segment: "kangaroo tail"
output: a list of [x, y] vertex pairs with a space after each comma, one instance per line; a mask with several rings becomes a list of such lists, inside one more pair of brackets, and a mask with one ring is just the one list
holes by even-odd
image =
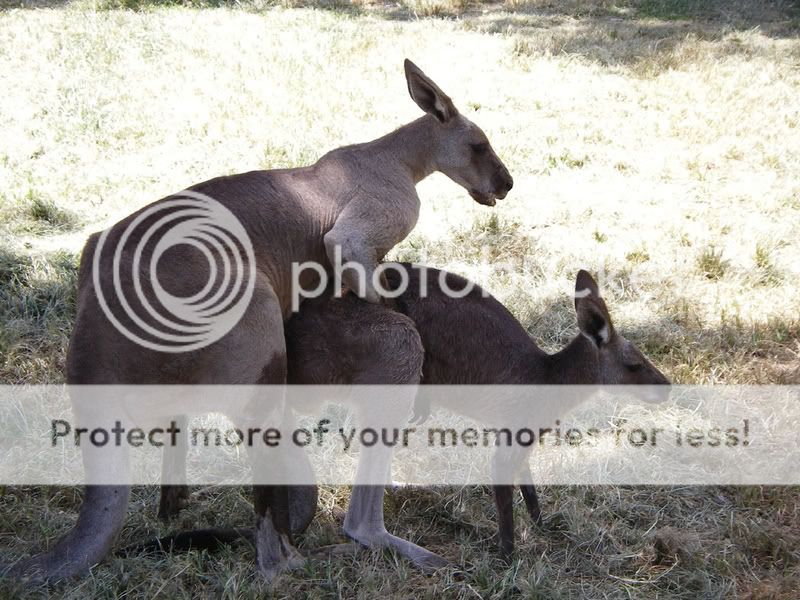
[[145, 553], [159, 553], [186, 552], [190, 550], [206, 550], [211, 552], [216, 551], [227, 545], [233, 545], [241, 541], [245, 541], [254, 544], [254, 528], [207, 528], [177, 533], [143, 543], [129, 546], [120, 550], [116, 553], [122, 556]]

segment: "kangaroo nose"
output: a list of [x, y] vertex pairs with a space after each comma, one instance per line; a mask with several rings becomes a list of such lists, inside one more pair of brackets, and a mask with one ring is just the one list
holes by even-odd
[[647, 386], [649, 389], [646, 401], [650, 403], [661, 403], [670, 399], [672, 385], [668, 382], [652, 386]]
[[504, 198], [513, 186], [513, 179], [505, 168], [504, 170], [497, 174], [495, 178], [495, 190], [498, 198]]

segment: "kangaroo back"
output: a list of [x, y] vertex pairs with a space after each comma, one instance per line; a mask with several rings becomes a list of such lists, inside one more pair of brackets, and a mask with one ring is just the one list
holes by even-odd
[[396, 291], [401, 284], [401, 269], [407, 273], [409, 282], [406, 289], [396, 300], [396, 308], [415, 323], [425, 350], [425, 361], [423, 367], [423, 384], [521, 384], [529, 382], [537, 359], [544, 356], [519, 322], [505, 306], [478, 285], [461, 276], [437, 269], [397, 262], [397, 269], [386, 270], [389, 287]]
[[[374, 357], [380, 354], [388, 360], [404, 361], [404, 355], [387, 353], [388, 347], [398, 343], [381, 335], [381, 331], [396, 330], [400, 320], [404, 329], [415, 326], [425, 350], [422, 382], [428, 384], [462, 384], [525, 383], [536, 357], [543, 354], [514, 317], [503, 305], [478, 286], [463, 277], [440, 270], [403, 263], [393, 263], [393, 268], [386, 271], [387, 287], [394, 292], [406, 277], [408, 282], [404, 290], [395, 300], [395, 312], [380, 306], [370, 305], [350, 294], [338, 299], [327, 295], [305, 301], [286, 326], [290, 384], [350, 383], [364, 378], [362, 371], [368, 364], [375, 368]], [[446, 290], [454, 290], [460, 297], [452, 297]]]
[[396, 341], [381, 334], [397, 321], [402, 321], [402, 328], [416, 327], [424, 349], [423, 384], [495, 384], [668, 384], [669, 380], [631, 343], [616, 331], [597, 285], [587, 272], [580, 271], [576, 280], [576, 319], [580, 333], [560, 352], [549, 356], [538, 347], [515, 317], [497, 300], [476, 284], [460, 276], [440, 270], [407, 263], [393, 263], [385, 271], [387, 288], [400, 294], [394, 299], [395, 311], [376, 305], [368, 305], [352, 295], [333, 299], [330, 288], [326, 295], [306, 301], [288, 323], [286, 329], [291, 383], [351, 383], [364, 376], [354, 377], [354, 373], [365, 368], [386, 370], [390, 365], [374, 363], [380, 354], [383, 361], [402, 360], [402, 355], [388, 352]]

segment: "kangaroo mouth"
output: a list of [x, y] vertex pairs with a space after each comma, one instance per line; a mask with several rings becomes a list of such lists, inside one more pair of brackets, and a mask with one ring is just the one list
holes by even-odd
[[470, 196], [477, 202], [483, 205], [492, 207], [496, 205], [496, 201], [497, 197], [493, 194], [489, 193], [490, 194], [483, 193], [473, 188], [469, 190]]

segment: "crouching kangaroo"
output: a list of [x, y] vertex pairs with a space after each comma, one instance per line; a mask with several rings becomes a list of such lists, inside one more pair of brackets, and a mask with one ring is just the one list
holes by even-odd
[[[423, 384], [475, 385], [618, 384], [664, 385], [670, 382], [633, 344], [617, 332], [594, 279], [585, 270], [577, 273], [575, 307], [579, 332], [563, 350], [550, 356], [540, 349], [513, 315], [501, 303], [464, 278], [438, 270], [394, 262], [386, 272], [389, 289], [397, 291], [406, 275], [409, 283], [395, 300], [398, 313], [378, 305], [367, 305], [350, 295], [342, 298], [322, 297], [306, 301], [286, 326], [289, 383], [297, 384], [326, 384], [397, 383], [392, 375], [417, 358], [413, 343], [415, 326], [424, 347]], [[500, 545], [503, 556], [510, 556], [514, 547], [513, 486], [496, 484], [493, 489], [498, 514]], [[161, 546], [213, 548], [242, 535], [223, 531], [187, 532], [162, 541]], [[529, 470], [523, 467], [521, 491], [531, 517], [539, 523], [541, 510]], [[492, 406], [454, 401], [445, 407], [487, 423], [492, 419]], [[353, 509], [351, 504], [344, 530], [353, 538]], [[460, 297], [446, 293], [441, 282]], [[519, 410], [536, 410], [536, 406], [527, 405]], [[472, 291], [462, 296], [467, 286]], [[426, 296], [421, 294], [424, 281]]]
[[[294, 264], [314, 262], [329, 270], [336, 260], [361, 265], [367, 276], [363, 282], [349, 279], [355, 270], [345, 272], [344, 283], [372, 303], [380, 300], [373, 278], [378, 261], [411, 231], [417, 221], [420, 202], [414, 186], [435, 171], [440, 171], [466, 189], [477, 202], [490, 205], [507, 194], [514, 182], [481, 129], [458, 112], [450, 98], [412, 62], [405, 60], [405, 76], [410, 96], [426, 115], [375, 141], [334, 149], [309, 167], [251, 172], [212, 179], [147, 206], [88, 239], [80, 265], [77, 317], [68, 350], [67, 381], [72, 384], [283, 384], [287, 380], [284, 323], [292, 311]], [[88, 485], [75, 527], [48, 552], [0, 570], [14, 576], [58, 579], [84, 572], [107, 555], [121, 527], [128, 506], [129, 485]], [[303, 561], [292, 545], [286, 487], [255, 485], [254, 496], [257, 567], [266, 579]], [[204, 302], [218, 289], [225, 291], [230, 278], [245, 277], [252, 294], [241, 315], [232, 320], [228, 313], [202, 312], [204, 326], [230, 325], [228, 331], [207, 344], [183, 332], [196, 323], [174, 318], [163, 300]], [[232, 241], [231, 231], [212, 231], [218, 221], [187, 234], [184, 225], [211, 205], [245, 233], [213, 257], [202, 242]], [[82, 447], [88, 481], [99, 467], [124, 479], [130, 465], [125, 451], [90, 457]], [[262, 448], [253, 449], [250, 456], [254, 471], [273, 473]], [[371, 491], [355, 490], [356, 506], [364, 507], [380, 501]], [[298, 282], [301, 288], [312, 287], [321, 274], [307, 269]], [[365, 513], [356, 511], [349, 520], [361, 529], [380, 528], [383, 522], [358, 523]], [[161, 240], [182, 232], [184, 240], [162, 248]], [[419, 370], [405, 373], [405, 383], [417, 383]]]
[[[477, 385], [498, 384], [537, 385], [560, 384], [615, 385], [622, 384], [663, 385], [671, 383], [635, 346], [616, 331], [605, 303], [593, 278], [581, 269], [576, 278], [575, 307], [579, 332], [567, 346], [556, 354], [549, 355], [539, 348], [515, 317], [498, 301], [471, 282], [457, 275], [405, 263], [394, 263], [386, 272], [389, 289], [398, 290], [406, 274], [409, 283], [395, 300], [398, 315], [380, 306], [366, 306], [350, 296], [309, 300], [287, 324], [286, 332], [290, 383], [308, 384], [357, 383], [367, 379], [379, 384], [374, 378], [397, 363], [398, 353], [382, 351], [392, 336], [390, 324], [414, 322], [424, 348], [422, 384]], [[513, 486], [496, 484], [493, 488], [499, 523], [500, 548], [503, 555], [510, 556], [514, 547]], [[491, 421], [494, 408], [482, 402], [474, 404], [453, 400], [446, 408], [486, 423]], [[529, 470], [523, 467], [521, 492], [531, 517], [539, 522], [540, 508]], [[468, 287], [471, 291], [461, 298], [446, 292], [443, 287], [460, 295]], [[536, 405], [525, 405], [519, 411], [536, 410]], [[428, 289], [424, 298], [421, 293], [423, 284]], [[665, 393], [657, 399], [665, 399], [669, 388], [663, 388]]]

